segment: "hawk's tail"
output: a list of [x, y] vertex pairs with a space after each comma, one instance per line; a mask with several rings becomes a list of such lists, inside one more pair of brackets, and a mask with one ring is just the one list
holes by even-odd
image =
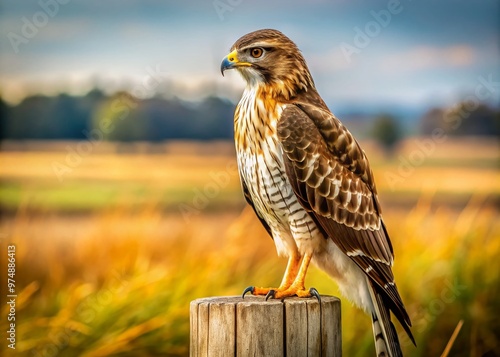
[[374, 309], [372, 312], [372, 323], [375, 342], [376, 354], [377, 357], [403, 357], [399, 342], [398, 336], [394, 326], [390, 319], [390, 312], [383, 300], [383, 296], [372, 286], [370, 286], [370, 293]]

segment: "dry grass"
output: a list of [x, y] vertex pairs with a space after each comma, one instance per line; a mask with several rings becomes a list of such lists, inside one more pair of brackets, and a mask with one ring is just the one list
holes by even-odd
[[[182, 143], [149, 147], [145, 144], [135, 145], [118, 154], [120, 146], [102, 143], [92, 152], [77, 159], [68, 159], [68, 147], [76, 150], [78, 143], [44, 143], [39, 151], [23, 150], [38, 146], [29, 143], [15, 146], [11, 143], [8, 147], [11, 151], [0, 153], [0, 208], [14, 213], [22, 204], [30, 211], [57, 211], [78, 213], [106, 209], [112, 206], [133, 204], [159, 205], [161, 209], [179, 212], [179, 206], [184, 203], [191, 204], [207, 190], [214, 193], [203, 210], [237, 210], [243, 206], [232, 143], [209, 143], [193, 145]], [[424, 157], [422, 162], [409, 168], [401, 164], [411, 157], [411, 153], [420, 150], [410, 141], [403, 144], [393, 157], [384, 157], [379, 149], [371, 143], [363, 143], [372, 163], [383, 206], [394, 204], [413, 206], [422, 193], [433, 194], [436, 202], [463, 206], [475, 193], [490, 194], [494, 200], [500, 195], [500, 175], [498, 171], [498, 145], [494, 143], [484, 143], [472, 145], [468, 142], [458, 142], [450, 140], [436, 147], [435, 152]], [[467, 154], [464, 158], [458, 157], [456, 147], [467, 146]], [[54, 170], [54, 162], [67, 168], [58, 176]], [[72, 166], [66, 161], [79, 163]], [[152, 149], [156, 154], [147, 154]]]
[[[154, 208], [145, 208], [138, 213], [120, 209], [85, 218], [62, 218], [19, 214], [14, 220], [3, 220], [2, 232], [8, 232], [7, 241], [17, 246], [19, 296], [18, 307], [18, 352], [44, 356], [172, 355], [178, 356], [187, 355], [189, 301], [198, 297], [239, 294], [248, 284], [276, 285], [279, 281], [286, 263], [276, 257], [273, 245], [249, 210], [239, 217], [223, 214], [193, 217], [191, 222], [184, 222], [181, 217], [166, 217]], [[498, 313], [500, 307], [497, 297], [499, 292], [500, 248], [498, 213], [495, 209], [482, 206], [482, 197], [477, 197], [459, 214], [444, 208], [432, 211], [423, 198], [420, 205], [407, 214], [389, 210], [386, 216], [393, 238], [396, 254], [395, 276], [414, 323], [414, 330], [419, 348], [415, 349], [402, 337], [402, 344], [408, 356], [437, 356], [443, 351], [459, 320], [464, 320], [464, 326], [451, 351], [452, 356], [480, 356], [500, 353]], [[343, 337], [345, 356], [366, 356], [373, 350], [369, 319], [343, 300]], [[308, 277], [308, 285], [317, 287], [324, 294], [338, 294], [333, 282], [320, 271], [312, 269]], [[6, 328], [6, 320], [2, 319], [1, 329]]]
[[[229, 155], [212, 158], [175, 154], [148, 156], [90, 156], [61, 186], [107, 181], [127, 190], [125, 182], [153, 188], [131, 195], [122, 192], [112, 199], [101, 199], [108, 205], [88, 208], [85, 214], [68, 214], [56, 198], [52, 207], [44, 199], [34, 200], [35, 195], [43, 195], [45, 184], [59, 187], [47, 166], [57, 153], [33, 154], [18, 152], [2, 154], [1, 179], [19, 186], [19, 197], [13, 200], [16, 210], [0, 219], [1, 252], [11, 243], [17, 245], [17, 350], [11, 355], [42, 356], [185, 356], [188, 352], [189, 320], [189, 301], [199, 297], [238, 294], [248, 285], [277, 285], [287, 262], [276, 257], [274, 246], [249, 209], [240, 215], [238, 209], [200, 210], [186, 219], [175, 209], [166, 210], [162, 200], [191, 203], [195, 194], [191, 187], [202, 188], [211, 181], [209, 172], [225, 172]], [[413, 321], [418, 348], [414, 347], [400, 334], [405, 356], [438, 356], [443, 353], [459, 321], [463, 320], [463, 325], [452, 346], [449, 356], [500, 356], [500, 301], [500, 226], [498, 206], [490, 203], [499, 197], [498, 180], [480, 181], [485, 171], [468, 169], [456, 164], [444, 169], [418, 168], [416, 175], [427, 169], [426, 178], [435, 178], [424, 187], [414, 177], [410, 188], [419, 196], [417, 204], [402, 210], [400, 206], [385, 205], [385, 219], [394, 244], [396, 259], [394, 271], [402, 295]], [[343, 347], [345, 356], [363, 357], [374, 354], [369, 318], [343, 300]], [[471, 181], [479, 178], [481, 189], [475, 189], [471, 183], [457, 184], [458, 192], [467, 185], [467, 204], [460, 209], [435, 201], [446, 185], [446, 172], [464, 172]], [[339, 295], [335, 284], [319, 270], [312, 268], [306, 283], [325, 294]], [[213, 201], [234, 194], [238, 206], [242, 202], [236, 176], [227, 170], [230, 179]], [[165, 185], [174, 192], [178, 186], [186, 187], [186, 192], [175, 200], [160, 195]], [[0, 329], [7, 331], [6, 308], [3, 304]], [[78, 186], [75, 192], [80, 199], [85, 199], [87, 186]], [[393, 194], [402, 201], [408, 191], [400, 190]], [[374, 171], [383, 178], [385, 167], [377, 166]], [[498, 175], [494, 168], [488, 168], [489, 175]], [[32, 169], [13, 166], [28, 163]], [[196, 164], [197, 175], [188, 168]], [[5, 268], [5, 256], [1, 256], [1, 266]], [[135, 198], [150, 195], [142, 201]]]

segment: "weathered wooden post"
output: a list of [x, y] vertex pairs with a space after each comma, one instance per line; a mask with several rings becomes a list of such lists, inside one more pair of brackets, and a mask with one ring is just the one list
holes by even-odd
[[256, 356], [268, 357], [279, 356], [293, 357], [318, 356], [324, 357], [341, 356], [341, 324], [340, 301], [337, 297], [321, 296], [321, 304], [315, 299], [288, 298], [283, 300], [271, 300], [265, 301], [264, 297], [246, 296], [244, 300], [240, 297], [217, 297], [197, 299], [191, 302], [190, 309], [190, 357], [218, 357], [233, 356], [237, 357]]

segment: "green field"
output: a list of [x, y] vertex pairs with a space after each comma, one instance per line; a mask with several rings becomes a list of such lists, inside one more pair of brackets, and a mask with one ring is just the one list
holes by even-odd
[[[68, 164], [66, 146], [70, 144], [9, 146], [0, 156], [0, 203], [4, 213], [0, 221], [2, 253], [11, 244], [16, 244], [17, 342], [15, 356], [185, 356], [188, 352], [189, 324], [189, 302], [196, 298], [219, 295], [237, 295], [248, 285], [277, 285], [287, 263], [277, 257], [272, 241], [249, 210], [245, 210], [230, 144], [178, 144], [160, 148], [101, 147], [85, 156], [61, 176], [54, 171], [54, 163]], [[406, 142], [392, 157], [386, 157], [372, 144], [363, 145], [372, 161], [387, 224], [396, 255], [394, 271], [399, 288], [413, 322], [418, 349], [402, 340], [405, 356], [440, 356], [459, 322], [464, 322], [448, 356], [500, 356], [500, 259], [500, 228], [498, 200], [500, 195], [499, 154], [497, 143], [449, 141], [425, 156], [421, 163], [402, 169], [401, 163], [415, 153], [416, 147]], [[343, 350], [346, 357], [374, 355], [370, 319], [342, 299]], [[314, 267], [308, 275], [307, 284], [315, 287], [323, 294], [338, 295], [336, 284]], [[7, 307], [3, 302], [0, 330], [7, 331]], [[0, 349], [5, 350], [6, 343], [4, 338]], [[7, 265], [3, 254], [1, 267]]]

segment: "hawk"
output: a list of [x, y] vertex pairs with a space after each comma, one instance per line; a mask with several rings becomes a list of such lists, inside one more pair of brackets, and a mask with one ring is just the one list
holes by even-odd
[[276, 298], [319, 296], [316, 289], [305, 289], [305, 279], [308, 267], [311, 261], [336, 280], [343, 295], [371, 315], [377, 356], [393, 357], [402, 355], [397, 334], [391, 320], [391, 311], [400, 322], [410, 338], [415, 343], [410, 329], [411, 323], [396, 286], [391, 268], [393, 264], [393, 249], [382, 217], [373, 175], [367, 157], [351, 133], [330, 111], [318, 93], [306, 62], [294, 42], [277, 30], [265, 29], [247, 34], [237, 40], [221, 63], [221, 72], [236, 68], [246, 81], [246, 87], [234, 115], [235, 143], [239, 173], [245, 198], [273, 239], [279, 256], [289, 258], [285, 273], [279, 288], [248, 287], [244, 292]]

